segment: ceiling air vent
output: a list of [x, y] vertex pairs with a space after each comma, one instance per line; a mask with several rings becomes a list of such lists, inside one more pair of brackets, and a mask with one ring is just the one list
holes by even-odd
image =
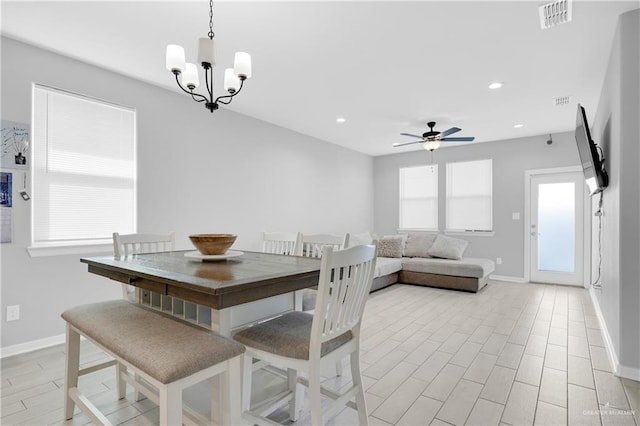
[[566, 96], [557, 97], [553, 98], [553, 102], [554, 106], [559, 107], [565, 106], [570, 104], [572, 98], [568, 95]]
[[572, 19], [572, 0], [559, 0], [540, 6], [539, 9], [539, 13], [541, 28], [544, 29], [550, 28], [558, 25], [570, 22]]

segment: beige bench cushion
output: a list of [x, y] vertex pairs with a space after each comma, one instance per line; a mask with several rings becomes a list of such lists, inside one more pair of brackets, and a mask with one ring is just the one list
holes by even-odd
[[442, 259], [434, 258], [402, 258], [402, 269], [406, 271], [465, 277], [482, 278], [493, 272], [495, 267], [494, 262], [488, 259], [472, 258], [463, 258], [459, 260]]
[[106, 302], [84, 305], [69, 309], [62, 314], [62, 318], [86, 336], [93, 340], [117, 356], [164, 384], [170, 383], [193, 374], [199, 371], [244, 353], [245, 349], [242, 345], [198, 326], [175, 319], [156, 311], [122, 300], [115, 300]]
[[[253, 348], [286, 357], [305, 360], [309, 359], [309, 347], [313, 315], [303, 312], [295, 311], [245, 329], [235, 334], [233, 338], [239, 342]], [[350, 330], [344, 334], [322, 344], [321, 355], [323, 356], [333, 351], [354, 338]]]

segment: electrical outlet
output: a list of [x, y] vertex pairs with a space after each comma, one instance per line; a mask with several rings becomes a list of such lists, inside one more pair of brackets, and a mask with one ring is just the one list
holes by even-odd
[[7, 322], [11, 321], [15, 321], [20, 319], [20, 305], [10, 305], [12, 306], [7, 306], [6, 313], [6, 320]]
[[502, 265], [502, 259], [501, 257], [497, 257], [496, 262], [496, 264], [500, 265], [501, 263]]

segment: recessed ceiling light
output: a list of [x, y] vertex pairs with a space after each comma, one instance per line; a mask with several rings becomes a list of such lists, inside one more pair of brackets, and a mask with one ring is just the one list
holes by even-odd
[[516, 124], [512, 127], [517, 128], [521, 128], [525, 126], [522, 124]]
[[346, 119], [343, 117], [338, 117], [337, 119], [336, 117], [336, 122], [338, 123], [342, 123], [346, 122]]
[[503, 85], [503, 83], [499, 82], [493, 82], [487, 87], [490, 89], [497, 89], [502, 87]]

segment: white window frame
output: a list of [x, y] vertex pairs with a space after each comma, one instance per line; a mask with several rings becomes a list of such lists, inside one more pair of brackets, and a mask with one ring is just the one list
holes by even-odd
[[[446, 162], [446, 187], [445, 210], [445, 233], [453, 235], [465, 235], [488, 236], [494, 236], [493, 221], [493, 164], [492, 159], [480, 159], [475, 160], [456, 162]], [[489, 162], [491, 170], [490, 175], [488, 176], [490, 183], [490, 192], [489, 215], [490, 226], [489, 229], [484, 229], [454, 228], [450, 227], [451, 200], [452, 194], [451, 175], [453, 165], [460, 165], [466, 163], [474, 163], [476, 162]]]
[[[31, 206], [30, 246], [26, 248], [32, 257], [46, 256], [111, 252], [113, 244], [111, 237], [76, 239], [44, 241], [36, 241], [35, 221], [38, 197], [36, 179], [43, 179], [37, 175], [42, 173], [42, 168], [38, 166], [38, 154], [41, 160], [47, 159], [42, 143], [46, 143], [47, 136], [42, 137], [38, 136], [38, 141], [34, 138], [36, 132], [42, 133], [44, 129], [41, 122], [36, 123], [36, 89], [43, 90], [49, 93], [57, 93], [95, 103], [132, 112], [133, 116], [133, 143], [132, 152], [133, 170], [127, 170], [133, 174], [132, 192], [132, 232], [136, 232], [137, 226], [137, 114], [135, 109], [104, 100], [35, 83], [32, 86], [32, 140], [33, 144], [31, 174], [31, 191], [34, 202]], [[131, 177], [123, 177], [124, 180]]]
[[[399, 220], [399, 226], [398, 231], [438, 231], [438, 223], [439, 219], [438, 214], [439, 207], [438, 192], [438, 164], [430, 164], [432, 165], [427, 165], [404, 167], [399, 168]], [[411, 169], [415, 169], [417, 168], [430, 168], [434, 169], [435, 179], [435, 183], [434, 187], [435, 191], [434, 195], [435, 201], [435, 227], [411, 227], [403, 226], [403, 211], [404, 205], [403, 201], [405, 200], [403, 187], [404, 181], [403, 176], [404, 170]]]

